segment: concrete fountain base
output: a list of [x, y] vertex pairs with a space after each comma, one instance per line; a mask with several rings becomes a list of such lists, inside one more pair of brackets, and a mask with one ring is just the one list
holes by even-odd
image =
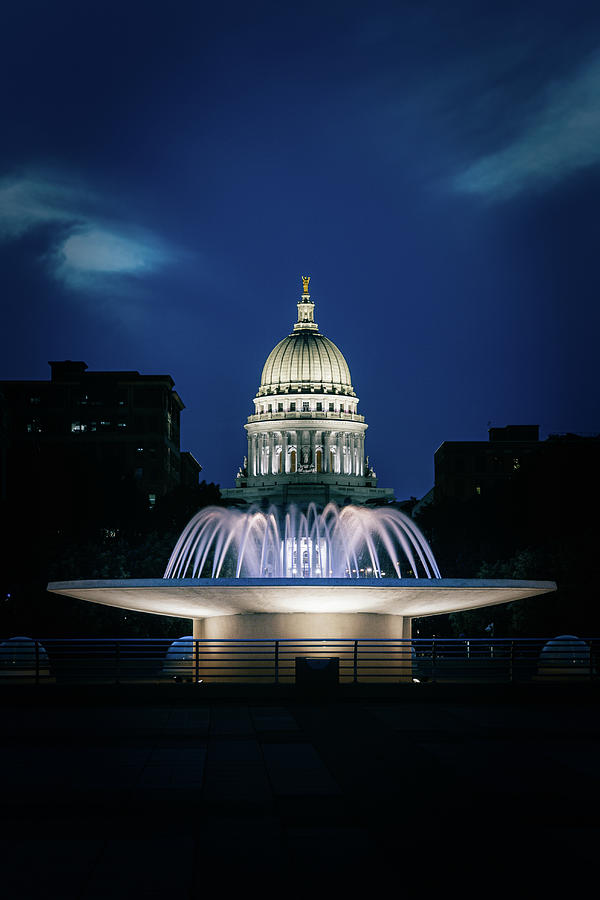
[[[339, 680], [353, 680], [355, 667], [360, 667], [361, 677], [374, 681], [412, 681], [411, 650], [409, 644], [393, 643], [411, 640], [411, 618], [489, 606], [555, 591], [555, 582], [434, 579], [161, 579], [55, 582], [47, 585], [50, 592], [133, 611], [193, 619], [193, 638], [206, 642], [193, 650], [202, 682], [255, 681], [270, 677], [277, 668], [280, 682], [294, 681], [294, 663], [296, 655], [313, 657], [336, 656], [346, 663]], [[391, 641], [387, 648], [377, 650], [379, 661], [373, 664], [369, 641]], [[243, 642], [262, 641], [266, 644], [249, 650]], [[348, 648], [348, 642], [357, 642], [354, 650]], [[250, 652], [251, 668], [245, 667]]]
[[222, 579], [154, 579], [53, 582], [47, 586], [50, 592], [129, 610], [193, 619], [195, 636], [213, 640], [253, 638], [285, 639], [290, 638], [389, 638], [410, 637], [409, 619], [489, 606], [543, 594], [556, 590], [556, 583], [549, 581], [430, 579], [255, 579]]

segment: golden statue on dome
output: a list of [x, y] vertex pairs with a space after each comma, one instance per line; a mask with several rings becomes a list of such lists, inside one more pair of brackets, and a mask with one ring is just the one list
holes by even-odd
[[309, 284], [311, 276], [301, 276], [303, 284], [303, 292], [304, 294], [308, 294], [309, 286]]

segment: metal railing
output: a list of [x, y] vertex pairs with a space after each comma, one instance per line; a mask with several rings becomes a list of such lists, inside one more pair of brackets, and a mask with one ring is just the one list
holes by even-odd
[[568, 681], [597, 681], [600, 665], [600, 639], [437, 639], [387, 640], [314, 639], [250, 640], [136, 639], [44, 639], [12, 638], [0, 643], [0, 683], [132, 683], [136, 682], [249, 683], [295, 683], [297, 659], [336, 659], [340, 683], [405, 682], [424, 683], [488, 683]]

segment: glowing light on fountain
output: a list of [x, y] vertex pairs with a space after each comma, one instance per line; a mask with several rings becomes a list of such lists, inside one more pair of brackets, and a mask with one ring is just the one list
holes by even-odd
[[[393, 489], [378, 487], [375, 472], [364, 454], [367, 425], [359, 407], [347, 362], [339, 348], [319, 331], [309, 290], [309, 276], [302, 276], [303, 290], [297, 305], [298, 320], [289, 334], [276, 344], [266, 360], [247, 424], [248, 452], [236, 477], [236, 487], [223, 490], [223, 499], [245, 504], [245, 511], [233, 506], [201, 509], [186, 526], [173, 551], [163, 578], [99, 580], [49, 583], [49, 592], [139, 612], [193, 619], [193, 639], [205, 641], [237, 640], [354, 640], [408, 640], [411, 635], [411, 618], [485, 607], [555, 591], [555, 582], [442, 578], [432, 552], [419, 528], [403, 513], [389, 505], [369, 505], [393, 500]], [[299, 505], [282, 508], [288, 496], [295, 498]], [[346, 504], [340, 508], [325, 498]], [[234, 655], [231, 669], [239, 669]], [[265, 497], [272, 506], [265, 510]]]
[[210, 507], [203, 509], [192, 518], [181, 534], [164, 573], [164, 578], [234, 577], [239, 578], [314, 578], [404, 577], [441, 578], [440, 572], [432, 552], [423, 534], [411, 519], [397, 509], [348, 506], [341, 509], [331, 502], [321, 513], [312, 502], [305, 513], [292, 504], [283, 513], [274, 505], [266, 512], [257, 508], [244, 512], [231, 508]]

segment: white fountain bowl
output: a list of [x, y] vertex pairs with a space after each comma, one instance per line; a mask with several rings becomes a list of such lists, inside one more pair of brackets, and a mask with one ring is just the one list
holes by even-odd
[[273, 638], [299, 637], [319, 634], [323, 637], [392, 637], [403, 631], [402, 620], [490, 606], [556, 591], [556, 584], [551, 581], [432, 579], [274, 579], [164, 579], [160, 578], [53, 582], [47, 585], [50, 592], [132, 611], [203, 620], [202, 637], [215, 639], [264, 637]]

